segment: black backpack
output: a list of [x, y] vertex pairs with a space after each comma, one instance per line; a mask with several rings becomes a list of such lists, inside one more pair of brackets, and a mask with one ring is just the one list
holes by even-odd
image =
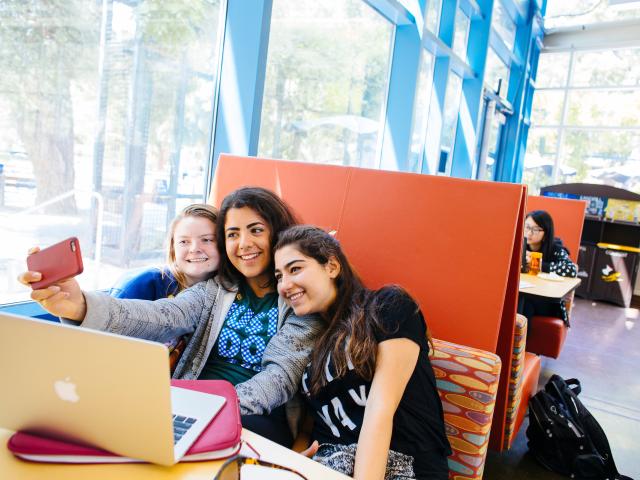
[[618, 473], [606, 435], [599, 424], [577, 397], [581, 390], [579, 379], [563, 380], [559, 375], [553, 375], [547, 383], [544, 389], [535, 394], [529, 401], [529, 425], [526, 431], [529, 449], [539, 463], [551, 471], [577, 479], [610, 480], [633, 480]]

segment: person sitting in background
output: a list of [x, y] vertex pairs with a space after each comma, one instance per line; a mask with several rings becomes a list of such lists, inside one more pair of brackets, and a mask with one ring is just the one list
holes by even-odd
[[[219, 255], [216, 243], [215, 233], [218, 212], [215, 207], [205, 204], [193, 204], [184, 208], [171, 222], [167, 236], [166, 264], [161, 267], [148, 267], [127, 272], [110, 290], [109, 294], [114, 297], [128, 299], [155, 300], [174, 297], [182, 291], [198, 283], [214, 277], [219, 265]], [[171, 367], [172, 372], [189, 339], [185, 336], [166, 342], [170, 352]]]
[[[528, 271], [531, 261], [531, 252], [538, 252], [542, 253], [541, 272], [552, 273], [565, 277], [577, 277], [577, 266], [570, 260], [568, 250], [564, 247], [560, 238], [555, 237], [553, 220], [549, 213], [543, 210], [536, 210], [527, 214], [524, 227], [525, 243], [525, 263], [524, 270]], [[562, 318], [568, 326], [569, 324], [565, 301], [555, 302], [538, 297], [525, 296], [520, 299], [518, 312], [526, 316], [529, 322], [534, 315], [552, 316]]]
[[447, 456], [452, 453], [446, 436], [442, 407], [429, 357], [432, 346], [428, 329], [419, 307], [406, 291], [396, 286], [389, 286], [373, 291], [366, 288], [350, 265], [337, 240], [319, 228], [310, 226], [295, 226], [283, 231], [274, 249], [278, 292], [293, 309], [296, 315], [321, 314], [328, 327], [318, 340], [302, 377], [302, 390], [314, 419], [312, 435], [313, 443], [304, 453], [327, 466], [358, 479], [376, 480], [423, 479], [448, 479]]

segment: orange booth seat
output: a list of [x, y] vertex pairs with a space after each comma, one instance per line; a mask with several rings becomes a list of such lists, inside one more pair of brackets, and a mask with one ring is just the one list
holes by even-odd
[[[564, 245], [569, 251], [571, 260], [576, 264], [578, 255], [584, 221], [585, 209], [585, 202], [581, 200], [564, 199], [540, 196], [528, 196], [527, 201], [527, 211], [540, 210], [546, 210], [552, 217], [554, 221], [555, 236], [562, 239]], [[530, 322], [526, 350], [536, 354], [557, 359], [561, 352], [568, 333], [568, 328], [562, 318], [546, 316], [534, 316]], [[564, 299], [568, 315], [570, 315], [573, 298], [573, 292]]]
[[303, 222], [317, 225], [328, 231], [334, 230], [351, 262], [369, 287], [376, 288], [388, 283], [401, 284], [419, 303], [433, 335], [437, 340], [434, 363], [439, 382], [438, 388], [447, 414], [447, 428], [454, 452], [450, 460], [451, 476], [460, 479], [481, 477], [487, 448], [502, 449], [509, 392], [507, 374], [499, 375], [500, 364], [511, 366], [514, 349], [514, 334], [526, 187], [521, 185], [345, 167], [220, 155], [209, 202], [219, 206], [223, 197], [235, 189], [247, 185], [262, 186], [273, 190], [292, 206]]

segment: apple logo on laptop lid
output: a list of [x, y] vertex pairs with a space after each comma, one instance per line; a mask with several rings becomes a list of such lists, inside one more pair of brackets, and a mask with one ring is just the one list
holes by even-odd
[[54, 382], [54, 389], [57, 395], [61, 400], [69, 402], [74, 403], [79, 401], [79, 396], [76, 390], [76, 386], [72, 381], [71, 383], [70, 377], [67, 377], [63, 380], [58, 380]]

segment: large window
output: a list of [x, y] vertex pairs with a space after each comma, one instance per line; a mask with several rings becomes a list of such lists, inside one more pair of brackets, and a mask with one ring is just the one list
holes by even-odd
[[439, 29], [440, 18], [442, 7], [442, 0], [427, 0], [427, 5], [425, 17], [426, 28], [435, 35], [438, 35]]
[[411, 172], [421, 173], [428, 125], [429, 109], [430, 101], [432, 96], [433, 76], [434, 63], [435, 57], [431, 52], [423, 49], [421, 53], [421, 60], [416, 89], [416, 97], [414, 105], [414, 113], [412, 131], [412, 137], [409, 163]]
[[0, 280], [0, 303], [27, 297], [26, 289], [16, 284], [17, 273], [23, 269], [27, 248], [37, 243], [45, 246], [72, 235], [79, 236], [85, 260], [85, 273], [79, 278], [84, 288], [108, 288], [124, 268], [161, 261], [168, 222], [183, 205], [203, 200], [209, 156], [218, 49], [219, 0], [195, 0], [191, 2], [54, 0], [47, 2], [5, 1], [0, 8], [0, 108], [4, 114], [0, 116]]
[[462, 88], [462, 78], [451, 71], [448, 78], [444, 105], [443, 122], [440, 148], [441, 148], [438, 168], [438, 172], [448, 174], [450, 170], [455, 138]]
[[545, 29], [573, 26], [600, 22], [622, 20], [640, 17], [640, 7], [636, 2], [624, 1], [613, 2], [601, 0], [547, 0], [546, 12], [544, 21]]
[[608, 184], [640, 193], [640, 85], [640, 48], [544, 54], [540, 57], [532, 115], [524, 167], [523, 181], [528, 184], [532, 192], [537, 192], [543, 186], [556, 183], [577, 182]]
[[502, 40], [508, 50], [512, 51], [515, 43], [516, 29], [516, 24], [503, 5], [501, 0], [494, 0], [493, 9], [492, 27]]
[[274, 0], [273, 8], [258, 155], [323, 163], [377, 167], [379, 158], [378, 148], [380, 128], [388, 81], [393, 25], [360, 0], [335, 0], [319, 2], [312, 0]]
[[467, 60], [467, 46], [470, 27], [470, 19], [464, 12], [462, 9], [458, 8], [456, 12], [455, 21], [453, 46], [452, 49], [456, 55], [466, 62]]
[[510, 72], [509, 68], [501, 59], [490, 45], [487, 52], [487, 57], [485, 71], [484, 82], [487, 87], [498, 95], [504, 98], [507, 96], [509, 77]]

